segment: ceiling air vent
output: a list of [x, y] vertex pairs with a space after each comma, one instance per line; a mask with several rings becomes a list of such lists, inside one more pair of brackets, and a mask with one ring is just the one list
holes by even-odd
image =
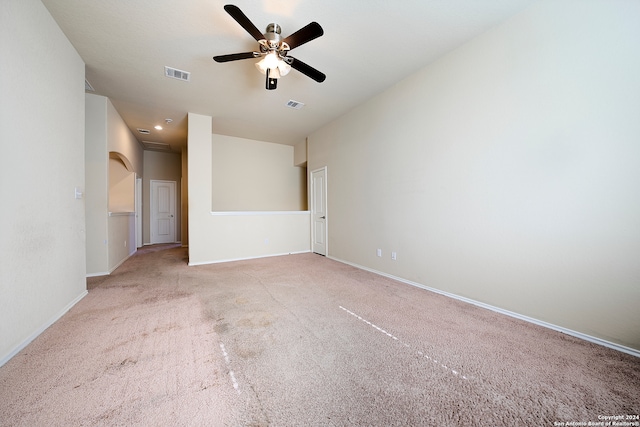
[[142, 141], [142, 143], [145, 149], [151, 150], [164, 151], [171, 151], [171, 148], [169, 144], [161, 142], [146, 141]]
[[95, 90], [87, 80], [85, 78], [85, 91], [95, 92]]
[[300, 109], [306, 104], [297, 101], [291, 100], [289, 100], [286, 105], [288, 107], [299, 110]]
[[137, 130], [139, 133], [147, 135], [150, 134], [150, 130], [145, 129], [137, 128]]
[[188, 82], [190, 79], [190, 72], [185, 71], [176, 69], [166, 66], [165, 67], [165, 76], [168, 77]]

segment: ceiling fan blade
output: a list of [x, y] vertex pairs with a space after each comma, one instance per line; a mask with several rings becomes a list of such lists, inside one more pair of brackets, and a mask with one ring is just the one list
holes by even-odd
[[257, 41], [264, 39], [264, 36], [257, 28], [249, 19], [238, 7], [234, 5], [229, 4], [224, 6], [225, 11], [233, 18]]
[[317, 82], [321, 83], [326, 79], [326, 75], [316, 69], [297, 59], [290, 56], [287, 57], [293, 60], [290, 65], [294, 69], [304, 74]]
[[283, 42], [288, 44], [291, 50], [316, 38], [323, 36], [324, 32], [321, 26], [316, 22], [311, 22], [311, 23], [295, 32], [283, 40]]
[[239, 53], [223, 55], [215, 56], [213, 58], [216, 62], [220, 63], [233, 61], [247, 59], [256, 58], [260, 56], [260, 54], [256, 52], [242, 52], [244, 53]]

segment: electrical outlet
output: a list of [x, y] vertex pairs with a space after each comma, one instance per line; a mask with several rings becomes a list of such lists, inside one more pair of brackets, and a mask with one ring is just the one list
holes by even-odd
[[391, 252], [391, 259], [393, 260], [397, 260], [397, 253], [395, 252]]
[[377, 255], [378, 257], [382, 257], [382, 251], [381, 249], [377, 249]]

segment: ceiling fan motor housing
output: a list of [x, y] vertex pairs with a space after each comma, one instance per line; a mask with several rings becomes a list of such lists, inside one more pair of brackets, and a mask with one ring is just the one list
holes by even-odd
[[274, 23], [270, 23], [267, 27], [264, 36], [266, 40], [268, 50], [278, 50], [280, 49], [282, 37], [281, 36], [281, 28], [278, 24]]

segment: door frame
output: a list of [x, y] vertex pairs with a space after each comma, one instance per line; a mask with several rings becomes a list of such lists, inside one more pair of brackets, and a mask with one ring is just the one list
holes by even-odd
[[328, 250], [328, 203], [328, 169], [326, 165], [310, 172], [310, 180], [309, 178], [311, 193], [310, 201], [311, 215], [311, 252], [315, 253], [314, 251], [315, 231], [314, 219], [315, 203], [315, 197], [314, 174], [323, 171], [324, 173], [324, 184], [323, 186], [325, 214], [324, 231], [324, 245], [325, 253], [320, 255], [328, 256], [329, 251]]
[[142, 208], [143, 181], [136, 173], [135, 182], [135, 214], [136, 222], [135, 220], [136, 234], [136, 248], [139, 248], [143, 246], [143, 242], [142, 215], [143, 215]]

